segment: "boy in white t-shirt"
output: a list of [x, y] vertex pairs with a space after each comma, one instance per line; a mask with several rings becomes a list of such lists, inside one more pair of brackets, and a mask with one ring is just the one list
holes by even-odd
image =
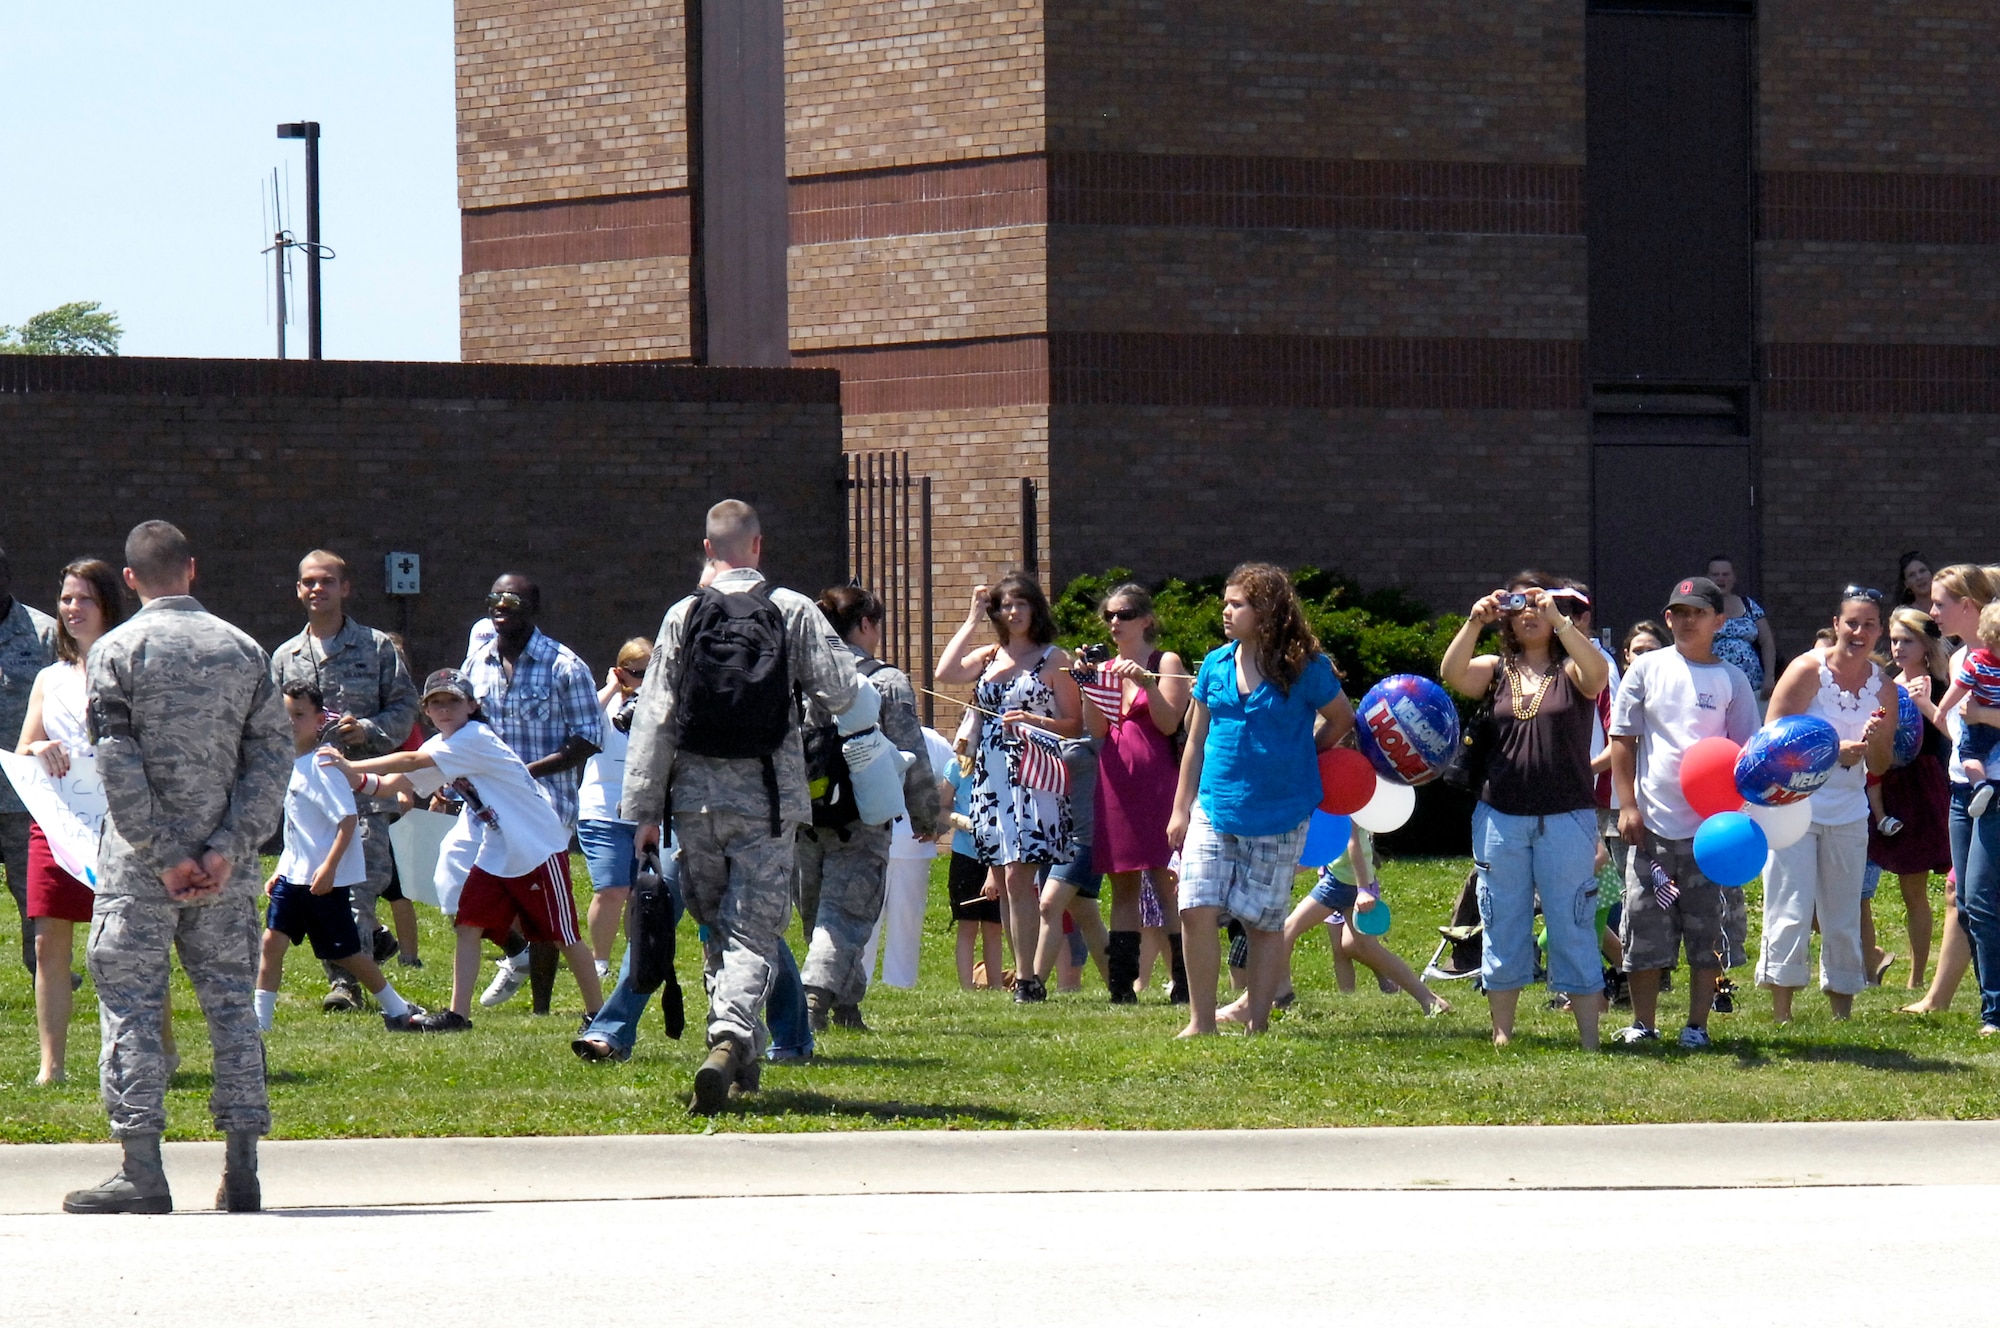
[[270, 898], [253, 1003], [261, 1031], [272, 1029], [285, 954], [290, 947], [310, 940], [316, 958], [334, 963], [352, 974], [381, 1004], [387, 1029], [405, 1032], [423, 1011], [404, 1000], [387, 981], [370, 954], [364, 953], [350, 906], [349, 887], [364, 883], [368, 874], [358, 836], [358, 810], [349, 784], [314, 757], [326, 719], [322, 693], [310, 683], [292, 682], [284, 688], [285, 707], [292, 726], [297, 756], [286, 794], [283, 853], [264, 891]]
[[1635, 657], [1619, 689], [1609, 729], [1621, 840], [1628, 846], [1620, 937], [1635, 1023], [1615, 1036], [1622, 1043], [1657, 1040], [1657, 1005], [1662, 972], [1677, 965], [1683, 947], [1691, 970], [1688, 1023], [1678, 1038], [1683, 1048], [1709, 1047], [1706, 1023], [1730, 948], [1725, 932], [1723, 890], [1702, 873], [1693, 855], [1693, 838], [1702, 818], [1686, 803], [1679, 780], [1682, 755], [1701, 739], [1720, 735], [1741, 744], [1753, 735], [1760, 724], [1756, 696], [1746, 675], [1714, 654], [1713, 639], [1724, 618], [1724, 597], [1713, 581], [1697, 576], [1678, 582], [1665, 610], [1675, 645]]
[[469, 1014], [483, 937], [499, 942], [517, 922], [529, 941], [559, 945], [583, 994], [586, 1026], [601, 1005], [601, 988], [590, 947], [580, 936], [568, 865], [568, 831], [523, 762], [487, 727], [469, 680], [459, 670], [443, 669], [428, 676], [422, 689], [422, 709], [439, 731], [417, 750], [351, 762], [331, 748], [322, 748], [319, 759], [345, 773], [351, 787], [370, 795], [419, 792], [406, 775], [433, 769], [464, 798], [467, 808], [442, 845], [441, 861], [472, 861], [455, 908], [456, 951], [450, 1008], [424, 1016], [412, 1025], [424, 1032], [457, 1032], [471, 1029]]

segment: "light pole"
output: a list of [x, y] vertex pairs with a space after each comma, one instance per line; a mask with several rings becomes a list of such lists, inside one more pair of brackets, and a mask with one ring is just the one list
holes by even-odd
[[308, 322], [309, 360], [323, 359], [322, 341], [321, 258], [319, 196], [319, 150], [320, 126], [315, 120], [280, 124], [275, 128], [279, 139], [303, 139], [305, 143], [307, 230], [305, 246], [308, 260], [307, 284], [309, 312]]

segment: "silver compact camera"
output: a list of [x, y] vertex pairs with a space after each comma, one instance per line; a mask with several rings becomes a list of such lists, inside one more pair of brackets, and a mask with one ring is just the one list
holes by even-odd
[[1525, 610], [1528, 604], [1526, 593], [1501, 591], [1495, 593], [1494, 597], [1496, 606], [1500, 612], [1519, 612]]

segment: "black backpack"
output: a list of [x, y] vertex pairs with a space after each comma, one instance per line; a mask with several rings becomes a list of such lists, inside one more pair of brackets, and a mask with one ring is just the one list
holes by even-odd
[[[843, 738], [835, 722], [806, 729], [803, 736], [808, 785], [812, 796], [812, 824], [818, 828], [841, 829], [855, 822], [858, 817], [850, 770], [843, 754]], [[863, 679], [869, 678], [887, 665], [881, 660], [869, 658], [857, 662], [855, 672]]]
[[773, 757], [790, 731], [793, 704], [785, 624], [765, 582], [746, 592], [722, 592], [711, 586], [700, 591], [684, 625], [681, 672], [676, 701], [676, 745], [679, 751], [713, 758], [762, 760], [773, 835], [780, 834], [779, 797]]

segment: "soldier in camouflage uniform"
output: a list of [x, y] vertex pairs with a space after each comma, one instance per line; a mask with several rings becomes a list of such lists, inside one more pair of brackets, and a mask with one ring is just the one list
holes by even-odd
[[[695, 597], [677, 602], [665, 616], [631, 727], [620, 816], [639, 825], [638, 851], [656, 845], [670, 793], [687, 911], [708, 929], [705, 956], [710, 989], [709, 1055], [696, 1076], [692, 1110], [710, 1115], [726, 1103], [730, 1087], [753, 1088], [768, 1035], [762, 1017], [790, 910], [797, 828], [811, 817], [802, 744], [796, 719], [772, 760], [779, 796], [774, 810], [761, 760], [717, 758], [678, 752], [675, 706], [682, 675], [684, 630]], [[789, 590], [773, 589], [770, 597], [783, 619], [790, 679], [829, 714], [842, 715], [861, 697], [850, 654], [811, 600]], [[746, 504], [729, 499], [708, 513], [705, 549], [717, 572], [711, 587], [722, 594], [748, 592], [760, 585], [761, 538], [755, 512]]]
[[[0, 740], [10, 752], [22, 731], [34, 682], [41, 669], [55, 661], [56, 625], [54, 619], [14, 599], [11, 589], [11, 571], [5, 550], [0, 548]], [[33, 928], [27, 916], [27, 857], [31, 820], [11, 782], [0, 776], [0, 863], [4, 863], [8, 890], [14, 898], [22, 925], [21, 948], [23, 962], [32, 974], [34, 967]]]
[[[798, 901], [810, 948], [801, 974], [812, 1027], [821, 1032], [830, 1024], [866, 1031], [859, 1007], [868, 983], [863, 953], [883, 910], [892, 825], [870, 826], [854, 821], [838, 826], [816, 824], [801, 831], [798, 843]], [[926, 839], [935, 835], [939, 816], [937, 777], [931, 770], [911, 684], [905, 673], [873, 658], [882, 641], [883, 608], [877, 596], [856, 587], [837, 587], [822, 593], [818, 606], [843, 639], [861, 676], [881, 694], [879, 726], [892, 744], [915, 758], [902, 777], [911, 832]], [[805, 722], [808, 730], [834, 722], [817, 702], [808, 702]]]
[[[272, 652], [272, 678], [280, 693], [290, 682], [310, 683], [322, 693], [328, 710], [342, 718], [334, 739], [350, 760], [378, 756], [397, 750], [408, 737], [418, 713], [417, 689], [396, 647], [386, 634], [367, 627], [346, 616], [345, 605], [352, 593], [351, 575], [345, 560], [327, 550], [314, 550], [301, 559], [296, 592], [309, 617], [306, 628]], [[393, 881], [393, 856], [384, 813], [396, 809], [394, 799], [356, 797], [367, 880], [350, 888], [350, 903], [359, 936], [378, 962], [386, 959], [376, 915], [378, 899]], [[325, 962], [330, 988], [322, 1007], [330, 1012], [362, 1009], [363, 998], [354, 976], [335, 963]]]
[[124, 1165], [109, 1181], [65, 1197], [69, 1212], [168, 1212], [173, 1207], [159, 1158], [167, 1071], [160, 1039], [171, 949], [177, 949], [208, 1022], [214, 1055], [211, 1105], [215, 1126], [228, 1137], [219, 1209], [254, 1211], [260, 1206], [255, 1142], [269, 1127], [264, 1058], [252, 997], [259, 948], [258, 851], [279, 826], [292, 757], [287, 720], [264, 652], [248, 635], [209, 614], [189, 594], [196, 568], [185, 535], [164, 521], [136, 526], [126, 542], [126, 579], [142, 600], [142, 610], [96, 643], [87, 662], [91, 721], [107, 802], [87, 963], [98, 992], [102, 1028], [101, 1081], [113, 1135], [124, 1144]]

